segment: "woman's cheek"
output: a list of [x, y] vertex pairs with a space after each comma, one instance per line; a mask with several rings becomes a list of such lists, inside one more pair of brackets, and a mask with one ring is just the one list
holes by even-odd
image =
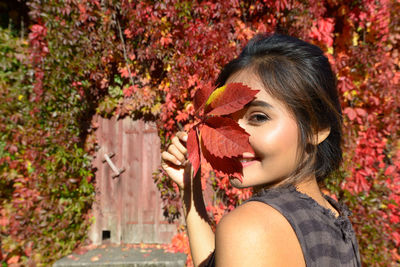
[[298, 136], [297, 126], [296, 122], [290, 119], [281, 120], [276, 122], [275, 125], [268, 130], [267, 138], [265, 142], [272, 145], [286, 149], [290, 149], [297, 146], [297, 142]]

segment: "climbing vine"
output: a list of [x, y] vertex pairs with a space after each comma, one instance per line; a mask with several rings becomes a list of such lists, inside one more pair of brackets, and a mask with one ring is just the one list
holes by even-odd
[[[1, 200], [0, 215], [1, 251], [4, 262], [25, 264], [29, 262], [48, 263], [68, 253], [83, 241], [90, 221], [89, 210], [93, 197], [92, 172], [90, 163], [95, 141], [92, 134], [95, 126], [90, 124], [90, 117], [95, 113], [105, 116], [143, 118], [157, 122], [163, 148], [167, 145], [172, 135], [182, 128], [188, 131], [194, 123], [193, 95], [200, 88], [211, 88], [223, 65], [236, 56], [249, 39], [257, 33], [278, 31], [296, 36], [316, 44], [324, 50], [337, 74], [345, 125], [344, 163], [340, 171], [326, 180], [327, 190], [348, 204], [353, 213], [352, 219], [358, 238], [364, 264], [370, 266], [389, 266], [400, 262], [399, 247], [400, 198], [399, 81], [400, 3], [395, 0], [372, 1], [312, 0], [302, 1], [294, 0], [272, 1], [263, 0], [241, 1], [234, 0], [210, 1], [161, 0], [157, 1], [99, 0], [29, 0], [31, 21], [30, 34], [25, 42], [2, 31], [1, 68], [0, 150]], [[217, 177], [204, 165], [204, 188], [212, 188], [207, 209], [214, 221], [249, 197], [252, 193], [231, 188], [226, 177]], [[180, 211], [177, 188], [160, 172], [154, 177], [165, 204], [165, 210], [171, 221], [179, 218]], [[173, 240], [171, 250], [188, 251], [183, 232]], [[55, 243], [59, 252], [53, 255]]]

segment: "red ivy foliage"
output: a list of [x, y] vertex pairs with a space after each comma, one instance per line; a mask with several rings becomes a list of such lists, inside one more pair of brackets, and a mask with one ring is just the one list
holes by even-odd
[[[347, 203], [353, 212], [352, 220], [359, 240], [363, 263], [368, 266], [388, 266], [399, 264], [400, 176], [400, 142], [399, 81], [400, 3], [396, 0], [366, 0], [354, 1], [334, 0], [248, 1], [226, 0], [191, 1], [177, 0], [141, 1], [121, 0], [49, 1], [30, 0], [31, 16], [38, 23], [32, 26], [30, 44], [34, 66], [34, 90], [30, 97], [45, 107], [46, 101], [65, 98], [69, 100], [56, 102], [62, 113], [69, 112], [71, 120], [82, 121], [82, 114], [95, 108], [97, 113], [107, 116], [129, 116], [158, 120], [162, 145], [167, 145], [170, 138], [182, 124], [187, 132], [198, 122], [192, 100], [199, 88], [209, 93], [222, 66], [235, 57], [248, 40], [258, 32], [271, 32], [277, 30], [296, 36], [320, 46], [326, 53], [337, 75], [345, 122], [345, 158], [342, 170], [325, 181], [329, 190]], [[210, 167], [206, 164], [202, 170], [214, 190], [207, 207], [210, 214], [217, 222], [222, 214], [250, 196], [251, 192], [231, 188], [227, 178], [209, 174]], [[174, 219], [180, 214], [176, 189], [163, 175], [158, 175], [155, 180], [166, 203], [166, 212]], [[8, 255], [29, 255], [23, 251], [31, 246], [33, 253], [38, 253], [38, 246], [15, 242], [16, 249]], [[26, 232], [25, 219], [20, 219], [16, 214], [8, 214], [19, 231]], [[32, 152], [32, 165], [40, 166], [34, 155], [47, 145], [38, 142]], [[54, 123], [47, 125], [52, 132], [69, 132], [70, 126], [61, 127]], [[18, 190], [34, 195], [37, 188], [23, 183]], [[90, 138], [90, 126], [89, 135], [79, 134], [83, 143]], [[64, 135], [59, 134], [56, 139], [71, 140]], [[76, 151], [68, 143], [69, 153]], [[68, 229], [68, 234], [81, 230]], [[38, 109], [32, 108], [30, 112], [36, 114]], [[74, 247], [74, 239], [67, 246]], [[92, 103], [84, 108], [81, 103]], [[88, 154], [79, 154], [81, 159]], [[39, 235], [47, 236], [42, 230]], [[19, 161], [9, 164], [23, 164]], [[34, 202], [32, 208], [41, 202]]]
[[213, 170], [222, 176], [226, 175], [236, 177], [241, 180], [242, 167], [238, 159], [246, 152], [254, 152], [248, 140], [250, 136], [235, 121], [227, 117], [220, 117], [231, 114], [242, 109], [248, 103], [253, 100], [258, 91], [239, 83], [230, 83], [226, 85], [216, 89], [212, 92], [207, 92], [202, 88], [196, 92], [194, 98], [195, 114], [201, 114], [201, 121], [197, 124], [189, 131], [187, 144], [188, 152], [188, 158], [192, 164], [195, 175], [201, 164], [200, 159], [203, 158], [213, 167]]
[[45, 38], [46, 38], [47, 30], [43, 25], [37, 24], [32, 26], [31, 31], [29, 35], [29, 40], [31, 49], [30, 60], [32, 64], [36, 66], [35, 71], [34, 94], [35, 93], [34, 101], [40, 101], [40, 98], [43, 93], [43, 83], [42, 81], [44, 76], [44, 72], [41, 68], [42, 63], [43, 59], [49, 52]]

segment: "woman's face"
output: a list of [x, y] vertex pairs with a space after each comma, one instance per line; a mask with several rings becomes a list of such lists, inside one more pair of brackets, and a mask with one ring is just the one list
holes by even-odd
[[235, 178], [230, 179], [232, 185], [239, 188], [256, 186], [261, 185], [272, 186], [286, 179], [296, 168], [298, 163], [297, 159], [298, 139], [298, 127], [296, 121], [284, 104], [269, 94], [264, 88], [263, 84], [256, 74], [248, 70], [243, 70], [231, 76], [226, 83], [242, 83], [254, 89], [259, 90], [254, 100], [243, 109], [233, 114], [232, 118], [237, 121], [242, 128], [250, 135], [249, 141], [256, 155], [249, 153], [244, 153], [241, 161], [243, 168], [243, 181], [241, 182]]

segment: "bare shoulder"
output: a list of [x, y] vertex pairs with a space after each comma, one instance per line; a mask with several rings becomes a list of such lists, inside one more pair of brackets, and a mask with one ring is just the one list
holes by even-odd
[[305, 266], [301, 248], [295, 233], [290, 224], [282, 214], [270, 206], [257, 201], [252, 201], [246, 203], [223, 217], [219, 223], [216, 232], [216, 260], [217, 266]]

